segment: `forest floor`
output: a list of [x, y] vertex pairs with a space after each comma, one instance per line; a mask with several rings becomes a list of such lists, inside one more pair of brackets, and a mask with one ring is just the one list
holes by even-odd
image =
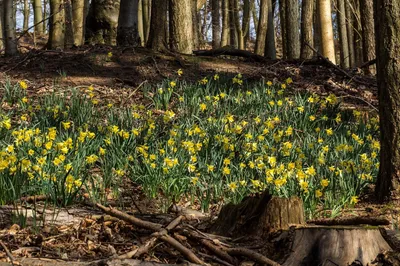
[[[158, 53], [142, 48], [129, 48], [121, 49], [105, 46], [86, 46], [70, 50], [60, 51], [37, 50], [30, 48], [27, 52], [12, 58], [0, 58], [0, 82], [10, 79], [17, 82], [23, 80], [28, 83], [30, 96], [40, 96], [53, 91], [54, 87], [86, 87], [94, 84], [96, 90], [116, 105], [129, 105], [147, 101], [138, 89], [143, 83], [154, 84], [174, 76], [179, 69], [183, 70], [182, 78], [186, 80], [196, 82], [207, 76], [218, 72], [233, 77], [240, 72], [245, 80], [281, 81], [290, 77], [296, 90], [313, 92], [322, 95], [333, 93], [342, 100], [345, 108], [369, 110], [376, 110], [378, 104], [376, 78], [363, 75], [360, 69], [349, 70], [346, 75], [320, 60], [300, 61], [271, 60], [261, 63], [239, 58], [224, 56], [217, 58]], [[109, 216], [103, 217], [103, 213], [96, 208], [81, 204], [54, 211], [39, 203], [31, 203], [28, 208], [17, 207], [20, 213], [28, 216], [27, 227], [23, 228], [13, 223], [9, 215], [16, 208], [12, 206], [0, 206], [0, 241], [5, 244], [17, 263], [24, 265], [24, 261], [30, 265], [51, 265], [74, 261], [88, 261], [108, 258], [127, 252], [144, 241], [149, 232], [121, 222]], [[175, 216], [171, 214], [160, 214], [159, 201], [146, 199], [140, 187], [127, 181], [126, 194], [119, 200], [111, 203], [140, 218], [162, 224], [170, 222]], [[372, 193], [367, 193], [354, 208], [343, 210], [339, 216], [352, 217], [361, 215], [386, 217], [390, 222], [386, 229], [396, 230], [399, 223], [399, 207], [392, 205], [382, 206], [375, 204]], [[144, 256], [144, 260], [163, 263], [179, 263], [184, 262], [176, 252], [165, 246], [161, 246], [156, 251]], [[207, 219], [200, 218], [194, 223], [197, 228], [206, 229], [220, 209], [220, 205], [212, 206]], [[0, 248], [0, 263], [10, 261], [10, 256]], [[183, 200], [180, 206], [200, 209], [195, 203], [191, 205]], [[272, 259], [279, 259], [278, 255], [273, 252], [263, 252]], [[37, 262], [28, 260], [37, 257], [43, 258]], [[40, 217], [36, 217], [32, 209], [37, 209]], [[132, 207], [132, 201], [136, 202], [136, 207]]]

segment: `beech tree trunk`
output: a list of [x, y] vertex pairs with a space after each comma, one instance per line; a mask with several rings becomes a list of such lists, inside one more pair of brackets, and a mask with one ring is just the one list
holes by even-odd
[[167, 25], [167, 15], [168, 5], [167, 1], [163, 0], [152, 0], [151, 21], [149, 39], [146, 46], [156, 51], [161, 51], [166, 49], [165, 45], [167, 42], [167, 38], [166, 33], [168, 28]]
[[41, 0], [34, 0], [32, 1], [33, 7], [34, 16], [35, 32], [37, 34], [43, 34], [44, 30], [42, 23], [38, 23], [43, 20], [42, 5], [42, 4]]
[[[146, 45], [146, 43], [144, 39], [143, 19], [142, 2], [142, 0], [138, 0], [138, 28], [139, 36], [141, 41], [141, 45], [144, 46]], [[149, 39], [151, 32], [152, 28], [151, 24], [152, 22], [150, 19], [150, 26]], [[152, 2], [152, 6], [154, 6], [153, 4]], [[152, 11], [153, 13], [153, 8]], [[166, 0], [165, 2], [167, 2]], [[167, 26], [166, 28], [168, 28]], [[165, 33], [164, 34], [165, 36]]]
[[143, 26], [144, 42], [146, 43], [148, 39], [150, 26], [150, 0], [142, 0], [142, 6], [143, 22]]
[[354, 33], [354, 43], [356, 66], [360, 66], [363, 62], [363, 47], [362, 32], [362, 28], [360, 16], [360, 4], [359, 0], [353, 0], [354, 28], [353, 27]]
[[313, 37], [313, 20], [314, 4], [314, 0], [303, 0], [302, 3], [301, 29], [301, 58], [304, 59], [311, 59], [313, 56], [313, 51], [306, 45], [304, 44], [306, 43], [311, 44], [309, 45], [314, 46]]
[[72, 16], [73, 38], [73, 42], [75, 46], [80, 46], [84, 44], [84, 40], [85, 16], [85, 0], [72, 0]]
[[[374, 59], [376, 57], [375, 48], [375, 32], [374, 19], [373, 0], [361, 0], [360, 2], [361, 6], [360, 11], [361, 9], [361, 18], [363, 47], [363, 62], [367, 62]], [[374, 65], [373, 65], [366, 68], [367, 74], [375, 74], [376, 70]]]
[[375, 2], [376, 44], [377, 72], [379, 107], [381, 140], [380, 165], [375, 191], [377, 199], [382, 202], [386, 200], [399, 200], [400, 196], [400, 109], [400, 48], [399, 44], [400, 40], [400, 7], [400, 1], [386, 0], [378, 0]]
[[221, 33], [220, 14], [220, 0], [211, 0], [211, 5], [212, 11], [211, 9], [212, 19], [212, 45], [213, 49], [219, 48], [221, 44]]
[[346, 69], [350, 67], [349, 48], [348, 37], [347, 32], [346, 21], [345, 0], [337, 0], [338, 5], [337, 8], [337, 14], [339, 30], [340, 48], [340, 65], [344, 68]]
[[24, 14], [23, 31], [26, 31], [29, 27], [29, 21], [30, 11], [29, 0], [24, 0]]
[[[3, 50], [5, 46], [4, 45], [4, 9], [3, 0], [0, 0], [0, 50]], [[1, 54], [4, 52], [2, 51], [0, 54]]]
[[314, 16], [313, 20], [314, 30], [314, 45], [315, 49], [319, 52], [321, 52], [321, 42], [322, 44], [321, 37], [321, 27], [319, 9], [319, 4], [318, 0], [314, 0]]
[[268, 4], [268, 15], [267, 30], [265, 44], [265, 49], [264, 53], [265, 57], [266, 57], [270, 59], [276, 59], [276, 55], [275, 36], [274, 15], [274, 6], [272, 2], [272, 0], [267, 0]]
[[51, 49], [63, 49], [64, 47], [65, 31], [65, 12], [63, 4], [63, 0], [51, 0], [50, 3], [50, 12], [53, 16], [50, 19], [50, 27], [48, 44], [48, 48]]
[[287, 36], [286, 17], [286, 0], [279, 0], [279, 7], [280, 21], [280, 25], [282, 45], [282, 59], [286, 59], [287, 57], [287, 41], [288, 37]]
[[222, 23], [221, 42], [221, 47], [223, 47], [229, 44], [229, 38], [230, 40], [229, 31], [230, 33], [229, 24], [230, 26], [229, 19], [229, 0], [222, 0], [221, 4], [222, 14]]
[[[202, 44], [203, 42], [204, 44], [204, 37], [205, 35], [200, 36], [200, 34], [198, 28], [200, 18], [200, 14], [197, 9], [197, 0], [191, 0], [191, 8], [192, 22], [193, 28], [192, 26], [193, 36], [193, 48], [197, 50], [200, 48], [200, 39]], [[204, 30], [206, 30], [206, 24], [204, 24]], [[205, 7], [205, 11], [206, 13], [206, 9]]]
[[345, 5], [346, 13], [347, 25], [346, 23], [347, 29], [348, 40], [349, 48], [349, 55], [350, 67], [355, 67], [356, 65], [356, 56], [354, 42], [354, 18], [352, 8], [352, 4], [349, 0], [345, 0]]
[[320, 19], [321, 27], [322, 55], [327, 58], [333, 63], [336, 64], [335, 52], [334, 45], [334, 39], [331, 12], [331, 1], [329, 0], [318, 0], [319, 6]]
[[170, 0], [170, 6], [171, 18], [170, 16], [171, 22], [170, 37], [172, 41], [172, 49], [178, 52], [186, 54], [191, 54], [193, 50], [193, 37], [191, 4], [191, 0]]
[[120, 6], [120, 10], [118, 22], [117, 37], [117, 45], [122, 46], [135, 46], [135, 47], [140, 45], [140, 39], [138, 29], [138, 0], [121, 0]]
[[237, 0], [229, 0], [229, 27], [230, 31], [229, 33], [230, 41], [230, 45], [234, 47], [234, 48], [238, 48], [239, 44], [238, 43], [238, 39], [235, 22], [235, 1]]
[[300, 30], [299, 32], [300, 27], [299, 22], [299, 7], [298, 0], [286, 0], [286, 7], [285, 5], [286, 10], [285, 14], [286, 18], [286, 30], [287, 34], [286, 45], [287, 59], [296, 59], [300, 58]]
[[4, 23], [5, 51], [5, 55], [8, 56], [12, 56], [18, 53], [16, 40], [15, 29], [15, 12], [13, 6], [13, 0], [3, 0], [4, 10]]
[[266, 39], [268, 23], [268, 1], [266, 0], [260, 0], [259, 15], [256, 40], [255, 49], [255, 53], [261, 55], [263, 55], [265, 50]]
[[[42, 12], [43, 20], [45, 22], [41, 23], [42, 27], [42, 32], [45, 33], [47, 32], [47, 27], [48, 23], [47, 20], [49, 11], [48, 13], [49, 6], [48, 8], [49, 2], [48, 0], [43, 0], [43, 14]], [[87, 1], [89, 0], [85, 0]]]
[[65, 24], [65, 37], [64, 39], [65, 45], [63, 45], [67, 48], [69, 48], [73, 46], [74, 42], [74, 37], [72, 21], [73, 20], [72, 9], [72, 5], [71, 0], [64, 0], [64, 4]]

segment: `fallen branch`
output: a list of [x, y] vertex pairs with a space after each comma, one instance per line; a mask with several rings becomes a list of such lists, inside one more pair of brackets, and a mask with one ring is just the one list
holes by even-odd
[[266, 62], [267, 60], [266, 58], [260, 55], [244, 50], [237, 49], [231, 46], [225, 46], [220, 48], [209, 50], [196, 50], [192, 52], [197, 56], [210, 56], [215, 57], [223, 55], [236, 56], [238, 57], [249, 58], [257, 62]]
[[[150, 222], [139, 219], [133, 216], [115, 209], [106, 207], [96, 202], [95, 206], [102, 210], [106, 213], [139, 227], [151, 230], [157, 232], [152, 235], [156, 237], [162, 241], [169, 244], [187, 258], [191, 262], [204, 265], [205, 263], [199, 258], [189, 249], [184, 246], [175, 239], [168, 234], [167, 230], [161, 230], [163, 229], [162, 225], [155, 223]], [[173, 225], [177, 223], [173, 222]]]
[[357, 216], [355, 217], [349, 217], [330, 219], [320, 219], [310, 220], [306, 222], [309, 224], [330, 226], [345, 225], [343, 226], [350, 225], [366, 225], [377, 226], [384, 225], [388, 225], [391, 223], [385, 218], [376, 217], [364, 216]]
[[14, 258], [10, 251], [8, 249], [2, 241], [0, 239], [0, 245], [4, 250], [6, 254], [10, 260], [11, 264], [14, 265]]
[[244, 256], [253, 260], [258, 263], [265, 265], [274, 266], [281, 266], [280, 264], [268, 258], [261, 254], [256, 252], [249, 249], [243, 248], [228, 248], [230, 249], [226, 249], [226, 252], [231, 255], [238, 256]]

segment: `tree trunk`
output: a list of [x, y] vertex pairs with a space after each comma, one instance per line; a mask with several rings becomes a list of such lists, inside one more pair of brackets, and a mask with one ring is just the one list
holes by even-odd
[[221, 36], [220, 11], [220, 0], [211, 0], [211, 5], [212, 11], [211, 9], [212, 17], [212, 45], [213, 49], [219, 48], [221, 44]]
[[146, 43], [148, 39], [150, 26], [150, 12], [149, 14], [150, 8], [150, 0], [142, 0], [142, 6], [143, 22], [143, 26], [144, 42]]
[[251, 2], [252, 6], [251, 12], [253, 21], [254, 29], [258, 29], [258, 22], [257, 11], [255, 7], [255, 2], [253, 1]]
[[[363, 61], [366, 62], [372, 60], [376, 57], [375, 48], [375, 36], [374, 17], [373, 4], [373, 0], [361, 0], [360, 5], [361, 3], [361, 19], [363, 39]], [[373, 65], [366, 68], [367, 74], [375, 74], [376, 70], [374, 65]]]
[[73, 36], [73, 42], [75, 46], [81, 46], [84, 44], [84, 40], [85, 16], [85, 0], [72, 0], [72, 16]]
[[193, 50], [193, 37], [191, 4], [191, 0], [170, 0], [171, 24], [171, 34], [170, 38], [172, 39], [172, 49], [178, 52], [186, 54], [191, 54]]
[[235, 22], [235, 2], [238, 0], [229, 0], [229, 27], [230, 31], [229, 33], [230, 41], [230, 45], [234, 47], [234, 48], [238, 48], [238, 39]]
[[282, 44], [282, 59], [286, 59], [287, 57], [287, 36], [286, 17], [286, 0], [279, 0], [279, 5], [280, 23], [281, 36]]
[[43, 15], [43, 21], [45, 22], [41, 23], [42, 25], [42, 32], [45, 33], [47, 32], [48, 21], [47, 20], [49, 11], [48, 13], [49, 6], [48, 8], [49, 3], [48, 0], [43, 0], [43, 12], [42, 17]]
[[321, 28], [322, 53], [323, 56], [329, 59], [332, 63], [336, 64], [335, 52], [334, 45], [334, 40], [332, 23], [331, 10], [331, 1], [329, 0], [318, 0], [319, 4], [319, 8]]
[[301, 27], [301, 58], [304, 59], [311, 59], [313, 56], [313, 51], [306, 45], [304, 44], [306, 43], [311, 44], [309, 45], [314, 46], [313, 37], [313, 26], [312, 28], [313, 23], [314, 1], [315, 0], [303, 0], [302, 3]]
[[221, 43], [221, 47], [223, 47], [229, 44], [229, 24], [230, 26], [229, 19], [229, 0], [221, 0], [222, 2], [222, 24]]
[[346, 25], [347, 27], [348, 42], [349, 48], [349, 55], [350, 67], [352, 67], [352, 68], [356, 66], [356, 59], [354, 41], [354, 28], [353, 30], [354, 24], [354, 18], [352, 9], [352, 5], [350, 1], [351, 0], [345, 0], [345, 4], [347, 23]]
[[[4, 9], [3, 0], [0, 0], [0, 50], [3, 50], [5, 46], [4, 41]], [[4, 52], [0, 52], [1, 55]]]
[[43, 20], [42, 5], [42, 4], [41, 0], [34, 0], [32, 1], [33, 7], [34, 15], [35, 33], [40, 35], [44, 33], [44, 29], [42, 23], [38, 23]]
[[24, 14], [23, 12], [24, 18], [23, 27], [23, 31], [26, 31], [29, 27], [29, 21], [30, 11], [29, 0], [24, 0]]
[[378, 177], [375, 189], [375, 193], [378, 200], [382, 202], [385, 200], [398, 200], [400, 195], [400, 140], [399, 136], [400, 132], [400, 48], [399, 48], [400, 34], [400, 1], [386, 0], [375, 0], [376, 45], [377, 71], [379, 106], [381, 143], [380, 160], [380, 165]]
[[65, 23], [65, 47], [68, 48], [72, 47], [74, 43], [74, 35], [72, 21], [73, 21], [72, 6], [71, 0], [64, 0]]
[[288, 59], [296, 59], [300, 58], [300, 35], [299, 28], [300, 30], [299, 19], [299, 11], [298, 0], [287, 0], [285, 8], [286, 12], [285, 11], [286, 21], [286, 33], [287, 37], [286, 42], [286, 50]]
[[354, 24], [354, 29], [353, 27], [354, 33], [354, 41], [356, 66], [360, 66], [363, 62], [363, 57], [362, 32], [362, 28], [360, 16], [360, 5], [359, 0], [353, 0], [353, 4]]
[[319, 9], [319, 4], [318, 0], [314, 0], [314, 16], [313, 20], [314, 30], [314, 45], [315, 49], [319, 52], [321, 52], [321, 42], [322, 44], [321, 37], [321, 27]]
[[149, 39], [147, 43], [147, 47], [152, 49], [156, 51], [161, 51], [166, 49], [165, 45], [167, 38], [166, 34], [167, 30], [167, 13], [168, 5], [167, 1], [163, 0], [152, 0], [151, 21]]
[[121, 0], [120, 6], [120, 10], [118, 22], [117, 39], [117, 46], [138, 46], [141, 44], [139, 43], [140, 39], [138, 29], [138, 0]]
[[[204, 36], [200, 36], [198, 28], [199, 23], [200, 19], [200, 12], [197, 11], [197, 0], [191, 0], [191, 8], [192, 22], [193, 28], [192, 26], [193, 34], [193, 48], [197, 50], [200, 49], [200, 40], [202, 40], [202, 44], [204, 42], [203, 37]], [[206, 13], [205, 15], [206, 18]], [[205, 11], [206, 12], [206, 8]]]
[[8, 56], [12, 56], [18, 53], [16, 40], [15, 29], [15, 14], [13, 6], [13, 0], [3, 0], [4, 10], [4, 23], [5, 51], [5, 55]]
[[268, 2], [268, 19], [267, 28], [265, 49], [264, 54], [266, 58], [272, 59], [276, 59], [276, 55], [275, 36], [274, 15], [274, 6], [271, 0], [267, 0]]
[[51, 49], [63, 49], [64, 47], [65, 31], [65, 12], [63, 4], [63, 0], [51, 0], [50, 3], [50, 12], [53, 16], [50, 19], [50, 27], [48, 44], [48, 48]]
[[263, 55], [265, 50], [266, 38], [267, 30], [268, 24], [267, 26], [268, 20], [268, 1], [266, 0], [262, 0], [260, 1], [259, 14], [259, 18], [258, 23], [256, 40], [255, 49], [255, 53], [261, 55]]
[[346, 23], [345, 1], [346, 0], [337, 0], [338, 5], [337, 9], [337, 14], [339, 30], [340, 48], [340, 65], [344, 68], [346, 69], [350, 67], [349, 48], [349, 47]]

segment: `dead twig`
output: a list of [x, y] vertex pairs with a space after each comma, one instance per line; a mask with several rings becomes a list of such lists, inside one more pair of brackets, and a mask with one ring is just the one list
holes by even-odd
[[14, 265], [14, 258], [10, 251], [8, 249], [2, 241], [0, 239], [0, 245], [3, 249], [10, 260], [11, 264]]

